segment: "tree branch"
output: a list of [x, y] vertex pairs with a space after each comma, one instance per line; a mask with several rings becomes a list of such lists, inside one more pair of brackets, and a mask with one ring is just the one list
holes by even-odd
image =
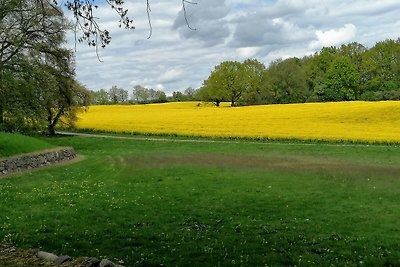
[[185, 21], [187, 25], [190, 30], [197, 30], [196, 28], [192, 28], [189, 23], [187, 15], [186, 7], [186, 3], [187, 4], [197, 5], [199, 3], [185, 0], [182, 0], [182, 9], [183, 7]]

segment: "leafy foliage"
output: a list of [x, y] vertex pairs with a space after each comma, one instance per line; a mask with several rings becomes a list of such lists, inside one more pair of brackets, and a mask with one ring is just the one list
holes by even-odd
[[400, 39], [398, 40], [386, 40], [378, 43], [373, 47], [368, 49], [361, 44], [355, 42], [336, 47], [325, 47], [313, 55], [300, 58], [289, 58], [284, 60], [280, 59], [273, 61], [266, 69], [262, 63], [254, 59], [249, 59], [243, 62], [221, 62], [204, 82], [199, 94], [201, 100], [213, 102], [218, 105], [223, 101], [230, 101], [232, 105], [236, 103], [243, 105], [281, 103], [291, 103], [331, 101], [368, 100], [395, 100], [400, 99]]
[[8, 0], [0, 8], [1, 19], [0, 30], [0, 60], [0, 128], [9, 131], [22, 131], [47, 128], [49, 134], [54, 134], [56, 125], [62, 117], [66, 118], [65, 122], [71, 125], [75, 118], [76, 106], [88, 104], [88, 95], [85, 89], [74, 80], [73, 52], [62, 47], [65, 38], [64, 31], [70, 27], [60, 10], [55, 9], [52, 5], [28, 0]]

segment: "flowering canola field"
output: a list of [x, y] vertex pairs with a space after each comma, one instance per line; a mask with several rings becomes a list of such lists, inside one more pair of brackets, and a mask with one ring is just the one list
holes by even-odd
[[180, 102], [160, 104], [136, 105], [121, 105], [91, 106], [87, 112], [80, 113], [77, 127], [83, 129], [91, 129], [122, 132], [128, 132], [158, 134], [173, 134], [191, 136], [268, 138], [289, 138], [327, 140], [353, 140], [376, 141], [400, 141], [400, 101], [366, 102], [356, 101], [354, 102], [317, 103], [277, 105], [268, 105], [237, 107], [230, 107], [226, 105], [216, 107], [209, 104], [196, 102]]

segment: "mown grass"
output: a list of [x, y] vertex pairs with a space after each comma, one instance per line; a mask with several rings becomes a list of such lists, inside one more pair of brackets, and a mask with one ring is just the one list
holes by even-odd
[[400, 142], [396, 141], [384, 141], [350, 140], [344, 139], [330, 140], [306, 138], [298, 139], [300, 138], [289, 138], [255, 137], [219, 136], [213, 136], [209, 137], [178, 134], [169, 134], [167, 133], [163, 134], [155, 133], [135, 132], [123, 131], [101, 130], [82, 128], [76, 128], [71, 131], [71, 129], [66, 129], [60, 128], [59, 130], [67, 135], [83, 134], [124, 137], [134, 137], [146, 139], [160, 139], [183, 140], [225, 141], [232, 142], [232, 141], [237, 142], [277, 143], [296, 144], [310, 144], [347, 145], [361, 145], [396, 146], [400, 146]]
[[85, 155], [86, 159], [75, 164], [16, 175], [0, 180], [0, 240], [24, 247], [40, 247], [48, 251], [75, 256], [96, 256], [122, 260], [126, 266], [233, 266], [294, 266], [395, 266], [400, 264], [400, 252], [398, 218], [400, 213], [399, 148], [394, 146], [346, 146], [263, 143], [193, 142], [162, 141], [68, 137], [44, 140], [54, 145], [73, 146], [79, 154]]
[[8, 133], [0, 132], [0, 157], [5, 157], [23, 153], [27, 153], [37, 151], [54, 147], [54, 146], [42, 140], [32, 137], [22, 135], [13, 133]]

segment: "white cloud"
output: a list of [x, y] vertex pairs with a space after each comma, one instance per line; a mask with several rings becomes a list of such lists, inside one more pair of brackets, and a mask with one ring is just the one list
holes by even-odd
[[311, 42], [310, 44], [310, 48], [315, 49], [319, 49], [323, 47], [339, 45], [345, 43], [349, 42], [355, 38], [357, 31], [357, 27], [353, 24], [347, 24], [342, 27], [337, 29], [333, 29], [325, 31], [318, 30], [315, 32], [317, 39], [317, 40]]
[[183, 74], [184, 74], [183, 70], [179, 69], [169, 69], [158, 78], [158, 81], [161, 83], [167, 83], [174, 82], [182, 78]]
[[256, 55], [259, 50], [260, 52], [260, 47], [243, 47], [236, 49], [236, 53], [241, 57], [239, 58], [248, 59], [246, 58], [251, 58]]

